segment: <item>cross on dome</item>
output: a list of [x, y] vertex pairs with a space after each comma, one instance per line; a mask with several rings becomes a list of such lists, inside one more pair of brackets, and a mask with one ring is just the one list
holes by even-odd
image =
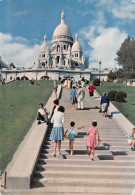
[[78, 43], [78, 34], [76, 34], [76, 40]]
[[44, 36], [44, 40], [46, 43], [46, 33]]
[[64, 11], [62, 11], [61, 16], [61, 23], [65, 23], [65, 19], [64, 21], [65, 18]]

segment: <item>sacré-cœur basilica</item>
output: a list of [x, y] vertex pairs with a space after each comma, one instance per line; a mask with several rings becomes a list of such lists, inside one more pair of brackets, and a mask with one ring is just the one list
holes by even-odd
[[40, 49], [38, 57], [35, 60], [34, 64], [34, 68], [40, 68], [45, 67], [52, 68], [57, 68], [57, 67], [61, 69], [70, 68], [68, 69], [77, 68], [84, 69], [88, 67], [88, 59], [83, 57], [83, 51], [81, 46], [78, 40], [78, 35], [76, 35], [75, 40], [75, 42], [73, 42], [73, 38], [71, 32], [69, 28], [65, 23], [65, 18], [64, 13], [62, 10], [61, 18], [61, 22], [56, 28], [54, 31], [51, 43], [51, 48], [49, 48], [49, 47], [46, 40], [46, 34], [44, 37], [44, 41]]
[[[74, 42], [73, 39], [71, 32], [69, 28], [65, 23], [65, 16], [63, 11], [62, 10], [61, 17], [61, 21], [59, 25], [55, 28], [52, 38], [51, 44], [51, 48], [49, 48], [46, 35], [44, 35], [44, 40], [40, 48], [37, 58], [35, 58], [33, 67], [31, 68], [23, 69], [25, 68], [19, 68], [7, 67], [3, 66], [1, 73], [3, 78], [8, 81], [9, 80], [28, 80], [32, 79], [36, 80], [45, 79], [54, 79], [58, 80], [59, 79], [64, 77], [62, 76], [70, 77], [74, 77], [76, 81], [77, 80], [78, 80], [82, 77], [83, 77], [88, 80], [94, 79], [99, 77], [99, 73], [94, 72], [88, 69], [89, 63], [88, 57], [84, 57], [82, 48], [80, 43], [79, 42], [79, 38], [77, 34], [76, 33], [75, 40]], [[101, 77], [105, 79], [108, 75], [103, 73], [100, 77], [101, 79]]]

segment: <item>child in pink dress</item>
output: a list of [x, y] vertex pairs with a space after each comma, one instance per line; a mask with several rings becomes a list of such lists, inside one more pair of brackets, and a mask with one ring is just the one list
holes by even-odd
[[87, 134], [88, 136], [86, 141], [86, 145], [88, 148], [89, 149], [88, 154], [89, 156], [91, 153], [91, 147], [92, 149], [92, 156], [91, 160], [94, 160], [94, 149], [96, 146], [96, 134], [98, 138], [98, 142], [99, 140], [99, 133], [97, 127], [96, 129], [97, 123], [98, 122], [92, 122], [92, 127], [91, 127], [87, 130]]

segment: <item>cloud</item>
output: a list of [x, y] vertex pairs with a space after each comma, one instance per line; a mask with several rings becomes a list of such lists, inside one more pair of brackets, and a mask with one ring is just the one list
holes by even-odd
[[107, 67], [109, 68], [114, 67], [114, 58], [116, 58], [116, 53], [120, 47], [121, 45], [121, 44], [127, 36], [128, 35], [124, 32], [121, 32], [118, 28], [114, 27], [110, 28], [103, 28], [105, 27], [95, 28], [94, 26], [90, 28], [90, 26], [88, 30], [84, 29], [79, 32], [82, 33], [83, 37], [88, 40], [88, 44], [90, 49], [89, 48], [89, 52], [87, 51], [89, 54], [90, 66], [97, 68], [100, 60], [102, 63], [102, 67]]
[[129, 19], [134, 20], [135, 18], [135, 6], [129, 4], [125, 4], [125, 3], [119, 7], [116, 7], [112, 9], [112, 14], [113, 12], [114, 17], [122, 19]]
[[0, 33], [0, 54], [3, 60], [3, 61], [7, 62], [14, 63], [16, 67], [29, 67], [33, 66], [34, 60], [37, 56], [39, 51], [40, 45], [36, 44], [31, 46], [26, 44], [27, 43], [22, 43], [22, 41], [26, 41], [26, 39], [22, 37], [13, 37], [12, 35], [8, 34], [6, 34]]
[[21, 12], [17, 12], [12, 15], [14, 16], [18, 16], [25, 15], [29, 12], [27, 11], [23, 11]]

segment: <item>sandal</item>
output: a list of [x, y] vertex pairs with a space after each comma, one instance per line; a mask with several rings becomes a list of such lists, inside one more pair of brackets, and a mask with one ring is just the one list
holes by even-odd
[[91, 161], [94, 161], [94, 158], [91, 158]]
[[131, 148], [131, 151], [134, 151], [134, 148]]

